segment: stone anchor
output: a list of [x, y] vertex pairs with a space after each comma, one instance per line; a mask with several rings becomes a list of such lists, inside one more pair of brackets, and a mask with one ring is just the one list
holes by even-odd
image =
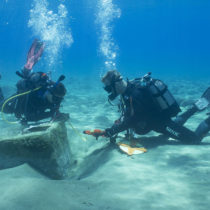
[[64, 122], [55, 122], [53, 123], [49, 123], [34, 127], [35, 128], [28, 129], [29, 133], [24, 134], [16, 136], [11, 138], [5, 139], [0, 139], [0, 170], [17, 166], [26, 163], [41, 173], [52, 179], [64, 179], [68, 177], [70, 173], [71, 160], [71, 156], [69, 143], [67, 137], [67, 130]]

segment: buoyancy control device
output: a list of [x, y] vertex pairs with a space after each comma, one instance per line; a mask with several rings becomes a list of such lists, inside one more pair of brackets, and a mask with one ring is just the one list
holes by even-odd
[[131, 85], [132, 84], [136, 87], [142, 89], [147, 92], [152, 100], [152, 101], [157, 108], [157, 112], [158, 112], [161, 114], [163, 114], [170, 117], [175, 117], [181, 110], [177, 102], [171, 93], [168, 89], [167, 85], [162, 81], [158, 79], [155, 79], [151, 77], [151, 71], [141, 78], [138, 78], [131, 81]]

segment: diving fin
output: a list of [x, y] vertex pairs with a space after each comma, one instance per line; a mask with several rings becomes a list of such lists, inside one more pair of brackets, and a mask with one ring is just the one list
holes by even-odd
[[42, 54], [44, 50], [44, 43], [40, 41], [37, 39], [35, 39], [32, 44], [29, 50], [27, 57], [27, 62], [24, 66], [24, 69], [29, 70], [31, 70], [33, 67], [38, 61], [42, 55]]
[[210, 102], [210, 87], [208, 87], [201, 97], [201, 98], [196, 101], [194, 105], [196, 106], [199, 111], [201, 111], [205, 109], [209, 106]]

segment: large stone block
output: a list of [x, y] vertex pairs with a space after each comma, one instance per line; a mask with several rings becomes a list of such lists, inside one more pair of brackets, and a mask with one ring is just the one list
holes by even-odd
[[29, 133], [16, 136], [6, 139], [0, 139], [0, 169], [3, 169], [17, 166], [22, 164], [27, 163], [34, 168], [45, 175], [53, 179], [63, 179], [68, 177], [70, 172], [71, 160], [71, 156], [69, 143], [67, 137], [67, 130], [64, 122], [58, 122], [41, 125], [31, 130], [31, 132]]

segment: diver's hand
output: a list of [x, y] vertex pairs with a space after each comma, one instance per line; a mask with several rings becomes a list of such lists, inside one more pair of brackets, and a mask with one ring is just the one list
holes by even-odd
[[110, 138], [113, 136], [112, 131], [112, 129], [111, 128], [107, 128], [106, 130], [105, 128], [104, 135], [105, 137]]

